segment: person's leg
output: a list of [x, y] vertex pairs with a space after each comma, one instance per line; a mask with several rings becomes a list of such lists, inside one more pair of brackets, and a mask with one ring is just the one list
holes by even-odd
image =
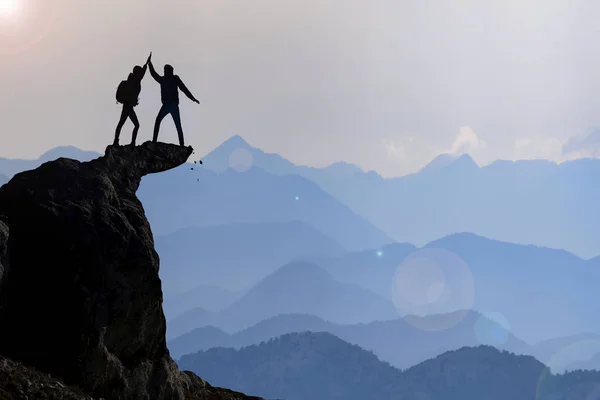
[[179, 139], [180, 146], [184, 146], [184, 140], [182, 127], [180, 117], [180, 113], [178, 105], [174, 105], [171, 110], [171, 114], [175, 124], [177, 131]]
[[131, 113], [130, 111], [129, 117], [134, 125], [134, 128], [132, 134], [132, 140], [131, 145], [135, 147], [138, 132], [140, 125], [136, 114], [134, 109], [132, 108]]
[[160, 125], [165, 116], [168, 114], [168, 110], [166, 106], [163, 104], [156, 118], [154, 127], [153, 142], [157, 142]]
[[128, 117], [129, 114], [128, 109], [126, 105], [123, 105], [121, 115], [118, 123], [116, 128], [114, 141], [112, 145], [117, 146], [119, 145], [119, 138], [121, 130]]

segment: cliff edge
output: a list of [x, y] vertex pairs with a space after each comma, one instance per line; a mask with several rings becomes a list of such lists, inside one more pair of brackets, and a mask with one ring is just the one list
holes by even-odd
[[20, 364], [48, 374], [96, 398], [119, 399], [251, 399], [242, 394], [212, 387], [192, 373], [180, 372], [168, 352], [165, 339], [166, 323], [162, 308], [162, 293], [159, 275], [159, 258], [155, 250], [152, 232], [141, 203], [135, 194], [143, 176], [168, 170], [184, 164], [192, 153], [192, 148], [160, 143], [147, 142], [139, 146], [107, 147], [105, 155], [88, 163], [62, 158], [44, 164], [34, 170], [19, 173], [0, 189], [0, 331], [0, 355]]

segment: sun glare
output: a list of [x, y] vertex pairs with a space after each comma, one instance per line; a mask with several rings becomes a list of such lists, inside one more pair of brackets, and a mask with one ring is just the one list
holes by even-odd
[[20, 8], [22, 0], [0, 0], [0, 17], [11, 17], [17, 14]]

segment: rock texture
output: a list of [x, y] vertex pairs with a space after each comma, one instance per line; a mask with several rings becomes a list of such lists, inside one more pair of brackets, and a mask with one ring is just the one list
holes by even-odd
[[0, 288], [0, 354], [61, 379], [67, 384], [79, 387], [92, 396], [110, 399], [243, 399], [245, 395], [213, 388], [191, 373], [181, 373], [169, 355], [165, 340], [166, 325], [162, 307], [161, 283], [158, 274], [159, 258], [154, 248], [153, 236], [141, 203], [135, 194], [144, 175], [161, 172], [182, 165], [192, 153], [192, 148], [149, 142], [137, 147], [108, 147], [103, 157], [85, 163], [63, 158], [45, 163], [36, 169], [18, 174], [0, 189], [0, 215], [5, 215], [6, 224], [0, 225], [0, 260], [5, 267]]
[[40, 372], [9, 359], [0, 356], [0, 400], [34, 399], [37, 400], [93, 400], [93, 398], [85, 394], [82, 390], [68, 386], [59, 380], [45, 373]]
[[1, 298], [3, 277], [6, 269], [8, 268], [7, 244], [9, 232], [8, 226], [5, 221], [6, 217], [0, 216], [0, 314], [1, 312], [3, 303]]

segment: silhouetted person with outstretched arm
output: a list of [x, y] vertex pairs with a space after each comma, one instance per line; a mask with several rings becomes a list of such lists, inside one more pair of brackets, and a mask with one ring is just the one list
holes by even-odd
[[145, 75], [148, 63], [150, 61], [151, 53], [143, 67], [139, 66], [135, 66], [126, 81], [122, 81], [117, 90], [116, 98], [117, 102], [123, 104], [120, 118], [116, 128], [114, 141], [113, 145], [118, 146], [120, 133], [123, 126], [127, 119], [130, 118], [134, 126], [131, 145], [135, 146], [138, 131], [140, 126], [134, 107], [138, 105], [139, 101], [139, 96], [141, 89], [141, 81]]
[[180, 117], [179, 104], [179, 99], [178, 90], [180, 90], [191, 100], [199, 104], [199, 102], [191, 93], [177, 75], [174, 75], [174, 70], [172, 66], [168, 64], [164, 66], [164, 76], [160, 76], [155, 70], [150, 57], [148, 63], [152, 77], [161, 85], [161, 96], [162, 106], [156, 118], [154, 127], [153, 142], [157, 142], [160, 125], [166, 115], [171, 114], [177, 129], [180, 145], [184, 147], [184, 140]]

